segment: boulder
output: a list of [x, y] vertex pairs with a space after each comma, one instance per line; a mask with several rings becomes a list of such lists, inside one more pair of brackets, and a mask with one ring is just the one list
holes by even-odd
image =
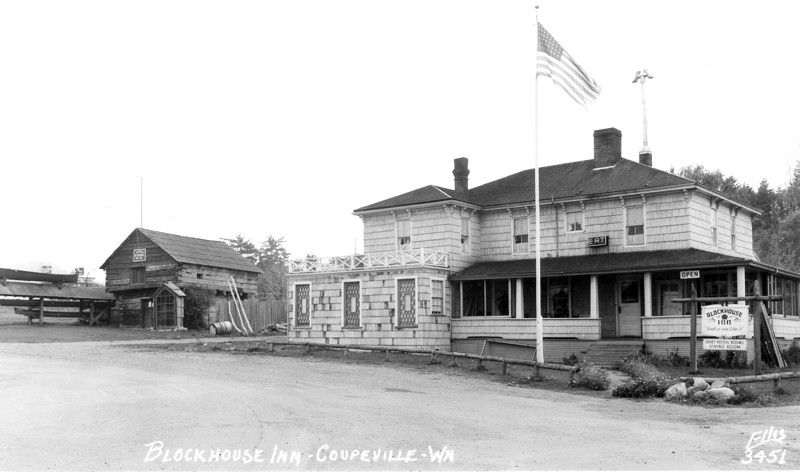
[[694, 378], [694, 380], [693, 387], [695, 391], [700, 391], [705, 390], [708, 388], [709, 384], [702, 378]]
[[723, 379], [717, 379], [712, 383], [710, 387], [713, 388], [717, 388], [730, 387], [730, 385], [728, 381]]
[[694, 393], [692, 396], [693, 399], [698, 401], [702, 401], [706, 400], [709, 396], [709, 392], [702, 390]]
[[706, 391], [708, 393], [709, 397], [718, 400], [722, 402], [727, 402], [736, 395], [730, 388], [724, 387], [719, 388], [713, 388]]
[[677, 384], [673, 385], [666, 390], [664, 396], [666, 400], [681, 400], [687, 398], [687, 391], [686, 387], [682, 382]]

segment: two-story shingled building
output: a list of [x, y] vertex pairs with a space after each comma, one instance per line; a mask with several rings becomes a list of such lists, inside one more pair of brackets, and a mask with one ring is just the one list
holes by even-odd
[[[690, 180], [652, 167], [652, 155], [643, 153], [638, 163], [621, 157], [621, 132], [612, 128], [594, 132], [594, 159], [540, 168], [541, 251], [543, 334], [546, 359], [559, 361], [564, 354], [585, 352], [602, 341], [623, 339], [657, 352], [679, 347], [688, 355], [689, 318], [682, 306], [670, 300], [689, 296], [690, 284], [695, 283], [700, 296], [750, 296], [757, 282], [763, 294], [782, 294], [785, 300], [769, 304], [776, 336], [785, 343], [800, 338], [798, 290], [800, 275], [761, 263], [753, 250], [752, 222], [760, 211]], [[431, 185], [354, 210], [364, 223], [364, 255], [292, 261], [289, 276], [291, 337], [315, 342], [430, 347], [473, 351], [482, 339], [504, 340], [501, 346], [536, 343], [534, 170], [527, 170], [469, 189], [467, 158], [455, 159], [454, 190]], [[700, 271], [699, 279], [681, 279], [680, 271]]]

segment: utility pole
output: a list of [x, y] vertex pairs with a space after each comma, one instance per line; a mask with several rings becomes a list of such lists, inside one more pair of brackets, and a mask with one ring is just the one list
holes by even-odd
[[653, 79], [653, 77], [646, 68], [640, 71], [637, 71], [633, 80], [632, 83], [640, 82], [641, 86], [641, 91], [643, 115], [643, 146], [639, 154], [639, 162], [652, 167], [652, 153], [649, 148], [648, 144], [647, 129], [647, 117], [646, 106], [645, 85], [646, 79]]

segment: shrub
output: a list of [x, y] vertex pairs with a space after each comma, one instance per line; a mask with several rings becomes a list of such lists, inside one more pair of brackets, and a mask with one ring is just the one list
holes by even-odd
[[576, 365], [579, 361], [579, 360], [574, 352], [567, 356], [562, 358], [564, 364], [567, 365], [572, 366]]
[[184, 304], [184, 316], [183, 323], [185, 328], [190, 329], [204, 329], [208, 327], [207, 321], [209, 308], [211, 304], [211, 299], [207, 291], [195, 288], [189, 287], [184, 290], [185, 295]]
[[659, 397], [663, 395], [666, 390], [671, 384], [672, 380], [670, 376], [659, 371], [650, 363], [651, 361], [647, 356], [640, 354], [632, 354], [622, 359], [621, 364], [621, 370], [626, 373], [632, 376], [633, 380], [627, 382], [617, 386], [612, 391], [612, 395], [618, 397], [631, 397], [635, 398], [654, 397]]
[[706, 351], [698, 356], [698, 367], [725, 368], [744, 368], [746, 364], [742, 353], [745, 351]]
[[585, 361], [581, 361], [576, 364], [577, 368], [572, 384], [572, 386], [577, 386], [593, 390], [604, 390], [608, 388], [609, 384], [608, 373], [603, 369], [591, 363]]
[[793, 341], [787, 350], [783, 352], [785, 360], [789, 363], [795, 365], [800, 365], [800, 346], [797, 341]]

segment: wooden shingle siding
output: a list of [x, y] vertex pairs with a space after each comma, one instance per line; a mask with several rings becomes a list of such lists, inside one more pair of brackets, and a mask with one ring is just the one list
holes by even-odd
[[[230, 292], [228, 284], [233, 276], [236, 283], [237, 289], [241, 292], [253, 295], [257, 293], [257, 274], [210, 267], [187, 265], [181, 267], [177, 283], [182, 286], [187, 285], [209, 290], [217, 290], [225, 292]], [[199, 273], [203, 278], [198, 278]]]
[[[535, 339], [536, 333], [536, 318], [530, 318], [518, 319], [514, 318], [472, 317], [465, 317], [452, 320], [452, 333], [453, 339], [465, 339], [470, 337], [481, 336], [497, 337], [505, 339]], [[588, 340], [600, 339], [600, 319], [582, 318], [545, 318], [543, 322], [544, 332], [542, 336], [552, 338], [572, 338]]]
[[772, 317], [773, 326], [776, 337], [780, 339], [791, 340], [800, 340], [800, 317], [784, 316], [780, 315], [776, 315]]
[[[451, 289], [445, 280], [443, 297], [444, 313], [440, 315], [431, 315], [431, 278], [446, 279], [448, 273], [444, 270], [420, 269], [404, 269], [340, 274], [305, 274], [289, 277], [289, 288], [295, 283], [310, 283], [312, 308], [310, 318], [310, 329], [292, 329], [288, 337], [296, 339], [337, 344], [362, 345], [412, 346], [436, 347], [449, 350], [450, 332]], [[396, 282], [398, 278], [415, 278], [415, 309], [416, 327], [396, 329]], [[342, 320], [342, 280], [361, 281], [361, 328], [344, 328]], [[293, 312], [290, 308], [290, 324], [292, 324]]]

